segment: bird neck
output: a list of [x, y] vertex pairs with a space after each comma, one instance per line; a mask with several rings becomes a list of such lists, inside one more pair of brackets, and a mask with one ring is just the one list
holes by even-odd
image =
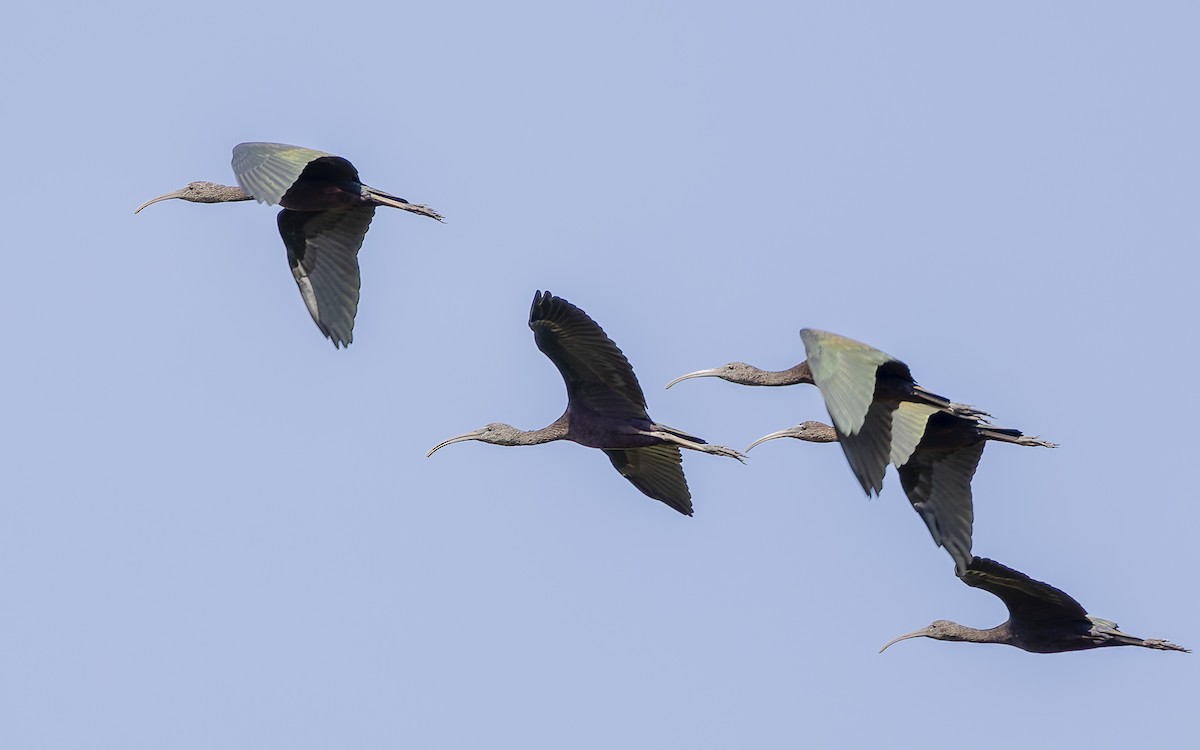
[[797, 436], [801, 439], [809, 442], [820, 443], [826, 443], [839, 442], [839, 438], [833, 426], [817, 422], [811, 422], [808, 426], [803, 435]]
[[208, 202], [213, 203], [246, 201], [253, 200], [253, 196], [247, 193], [239, 187], [213, 183], [210, 193], [205, 194], [202, 200], [196, 202]]
[[753, 368], [750, 374], [751, 381], [747, 385], [774, 386], [786, 386], [798, 384], [813, 384], [814, 382], [809, 365], [805, 361], [793, 367], [780, 371], [772, 371]]
[[948, 627], [943, 637], [937, 639], [981, 643], [996, 643], [1014, 645], [1012, 632], [1007, 623], [988, 629], [978, 629], [956, 623], [949, 623], [953, 627]]
[[240, 188], [235, 186], [229, 186], [230, 196], [227, 200], [229, 202], [246, 201], [254, 200], [253, 196], [250, 195]]
[[543, 428], [523, 432], [521, 444], [526, 445], [540, 444], [565, 439], [568, 433], [568, 423], [566, 413], [559, 419]]

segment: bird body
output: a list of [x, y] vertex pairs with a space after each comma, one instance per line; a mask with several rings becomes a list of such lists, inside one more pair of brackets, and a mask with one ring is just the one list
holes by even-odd
[[617, 346], [587, 314], [564, 299], [538, 291], [532, 302], [529, 321], [538, 348], [557, 366], [567, 388], [568, 404], [562, 416], [543, 429], [524, 431], [504, 423], [494, 423], [439, 443], [427, 455], [455, 442], [473, 440], [500, 445], [533, 445], [562, 439], [604, 451], [616, 469], [645, 494], [689, 516], [693, 511], [690, 493], [682, 469], [681, 447], [742, 460], [742, 454], [727, 447], [708, 444], [702, 439], [654, 422], [648, 414], [644, 394], [629, 362]]
[[173, 198], [202, 203], [233, 202], [251, 200], [282, 207], [277, 220], [293, 276], [315, 324], [338, 348], [353, 342], [353, 327], [359, 299], [360, 277], [357, 256], [377, 206], [390, 206], [440, 220], [438, 212], [360, 183], [357, 169], [346, 159], [317, 150], [275, 143], [244, 143], [234, 147], [232, 165], [239, 188], [205, 181], [193, 182], [179, 190], [154, 198], [138, 207], [135, 213], [156, 202]]
[[824, 399], [849, 465], [866, 494], [880, 494], [887, 463], [900, 466], [920, 440], [925, 422], [931, 414], [940, 411], [970, 419], [982, 420], [987, 414], [971, 406], [957, 403], [923, 388], [915, 382], [907, 365], [882, 351], [840, 335], [813, 329], [802, 329], [800, 334], [807, 351], [807, 360], [787, 370], [769, 371], [739, 362], [732, 362], [721, 367], [689, 373], [669, 383], [668, 388], [685, 379], [710, 376], [743, 385], [780, 386], [798, 384], [816, 384]]
[[1188, 652], [1186, 648], [1161, 639], [1144, 639], [1122, 632], [1114, 622], [1090, 616], [1078, 602], [1064, 592], [990, 559], [974, 557], [967, 568], [958, 575], [967, 585], [987, 591], [1001, 599], [1009, 610], [1010, 616], [1006, 622], [993, 628], [980, 630], [946, 620], [937, 620], [924, 629], [900, 636], [884, 645], [881, 652], [900, 640], [918, 637], [927, 637], [939, 640], [1005, 644], [1036, 653], [1053, 653], [1113, 646], [1138, 646], [1155, 649]]
[[[935, 544], [946, 549], [956, 564], [956, 571], [966, 571], [971, 559], [973, 524], [973, 503], [971, 483], [987, 441], [991, 440], [1026, 445], [1054, 445], [1016, 430], [981, 424], [977, 421], [940, 411], [929, 415], [917, 444], [906, 450], [893, 450], [902, 486], [910, 502], [925, 523]], [[843, 435], [832, 426], [816, 421], [807, 421], [798, 425], [763, 436], [749, 446], [746, 453], [765, 441], [787, 437], [818, 443], [840, 442]]]
[[867, 495], [880, 494], [888, 463], [897, 467], [905, 493], [927, 526], [936, 544], [945, 548], [962, 572], [971, 560], [973, 513], [971, 483], [987, 440], [1051, 447], [1055, 444], [1013, 430], [989, 424], [986, 413], [924, 389], [915, 382], [907, 365], [882, 351], [841, 335], [805, 328], [800, 333], [808, 359], [786, 371], [767, 371], [739, 362], [687, 374], [671, 382], [668, 387], [688, 378], [712, 376], [740, 384], [773, 386], [806, 383], [818, 386], [834, 425], [810, 422], [769, 434], [751, 444], [747, 451], [768, 439], [791, 437], [814, 442], [839, 442], [854, 475]]

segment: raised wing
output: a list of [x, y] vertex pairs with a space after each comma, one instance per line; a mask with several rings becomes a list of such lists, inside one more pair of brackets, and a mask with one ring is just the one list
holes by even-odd
[[345, 181], [358, 182], [358, 172], [348, 160], [321, 151], [284, 144], [253, 142], [239, 144], [233, 148], [232, 168], [240, 187], [258, 201], [272, 205], [277, 204], [314, 160], [321, 159], [321, 169], [325, 176]]
[[955, 562], [957, 572], [961, 575], [967, 570], [972, 558], [973, 508], [971, 481], [981, 458], [985, 443], [981, 441], [951, 449], [927, 449], [918, 447], [906, 463], [898, 469], [902, 486], [915, 510], [920, 514], [936, 544], [945, 548]]
[[537, 346], [557, 367], [565, 382], [571, 408], [583, 408], [616, 416], [648, 419], [645, 397], [629, 362], [617, 346], [585, 312], [563, 299], [540, 291], [535, 294], [530, 313], [529, 326], [533, 330]]
[[349, 345], [353, 339], [352, 332], [360, 294], [360, 277], [357, 255], [376, 209], [370, 205], [347, 209], [301, 212], [284, 209], [278, 214], [278, 226], [286, 248], [289, 264], [303, 299], [316, 325], [337, 347]]
[[1015, 623], [1019, 621], [1033, 624], [1075, 619], [1087, 620], [1086, 610], [1075, 600], [1060, 590], [989, 559], [974, 557], [965, 572], [960, 576], [966, 584], [989, 592], [1001, 599], [1009, 610], [1011, 620]]
[[681, 513], [690, 516], [694, 514], [690, 493], [682, 468], [681, 451], [679, 447], [664, 444], [647, 447], [628, 449], [604, 449], [616, 470], [647, 496], [660, 501]]
[[848, 436], [861, 431], [869, 407], [873, 401], [876, 388], [876, 369], [883, 364], [897, 361], [889, 355], [860, 342], [835, 334], [814, 329], [802, 329], [799, 333], [806, 348], [807, 360], [816, 385], [820, 389], [830, 415], [839, 431]]

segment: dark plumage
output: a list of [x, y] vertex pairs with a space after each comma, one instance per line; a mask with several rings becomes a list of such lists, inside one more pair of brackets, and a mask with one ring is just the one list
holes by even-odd
[[1005, 623], [987, 630], [979, 630], [945, 620], [936, 621], [926, 628], [896, 638], [884, 645], [881, 651], [901, 640], [918, 637], [927, 637], [940, 640], [1006, 644], [1036, 653], [1051, 653], [1089, 649], [1110, 646], [1138, 646], [1155, 649], [1189, 652], [1185, 648], [1164, 640], [1139, 638], [1120, 631], [1116, 623], [1090, 616], [1078, 602], [1062, 591], [989, 559], [975, 557], [960, 577], [967, 585], [987, 591], [1002, 599], [1011, 616]]
[[880, 493], [888, 463], [898, 467], [904, 490], [928, 527], [936, 543], [945, 547], [961, 572], [970, 561], [973, 514], [970, 484], [987, 439], [1029, 446], [1055, 447], [1053, 443], [1009, 429], [995, 427], [986, 420], [987, 414], [973, 407], [951, 401], [916, 384], [907, 365], [882, 351], [840, 335], [807, 328], [800, 333], [808, 357], [805, 361], [784, 371], [767, 371], [739, 362], [690, 373], [671, 382], [668, 387], [688, 378], [711, 376], [739, 384], [766, 386], [813, 384], [819, 388], [833, 422], [832, 427], [812, 422], [828, 431], [793, 428], [768, 435], [751, 445], [780, 436], [812, 440], [816, 434], [840, 444], [851, 469], [867, 496]]
[[[922, 518], [936, 544], [945, 548], [955, 562], [957, 572], [965, 571], [971, 560], [973, 522], [973, 504], [971, 484], [986, 442], [990, 440], [1026, 445], [1053, 445], [1032, 436], [1025, 436], [1018, 430], [995, 427], [977, 420], [938, 411], [930, 416], [919, 442], [898, 470], [902, 486], [912, 505]], [[839, 441], [839, 433], [831, 426], [817, 421], [807, 421], [794, 427], [769, 434], [757, 440], [747, 448], [747, 453], [760, 443], [774, 439], [788, 437], [811, 442], [827, 443]]]
[[568, 403], [563, 415], [546, 427], [527, 432], [498, 422], [439, 443], [428, 455], [451, 443], [474, 440], [501, 445], [532, 445], [558, 440], [568, 440], [604, 451], [616, 469], [645, 494], [687, 515], [693, 515], [691, 497], [682, 469], [681, 447], [742, 460], [742, 454], [727, 447], [707, 444], [704, 440], [654, 422], [648, 415], [644, 394], [628, 361], [618, 347], [587, 314], [564, 299], [538, 291], [533, 300], [528, 321], [538, 347], [557, 367], [567, 388]]
[[278, 227], [287, 251], [288, 262], [304, 301], [316, 325], [337, 347], [350, 345], [359, 296], [360, 280], [357, 256], [377, 206], [389, 206], [440, 220], [438, 212], [360, 183], [357, 169], [347, 159], [311, 149], [272, 143], [242, 143], [234, 148], [232, 166], [240, 188], [203, 181], [193, 182], [177, 191], [159, 196], [139, 206], [135, 213], [160, 200], [177, 199], [202, 203], [234, 202], [252, 200], [284, 207], [278, 216]]

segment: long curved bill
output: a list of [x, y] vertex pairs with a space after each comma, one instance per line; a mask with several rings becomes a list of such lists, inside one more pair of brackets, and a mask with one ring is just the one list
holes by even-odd
[[668, 389], [680, 382], [689, 379], [701, 377], [713, 377], [718, 376], [721, 371], [721, 368], [710, 368], [712, 369], [701, 370], [683, 375], [671, 381], [666, 387]]
[[476, 430], [471, 432], [456, 436], [446, 440], [433, 447], [427, 454], [427, 458], [431, 456], [440, 449], [446, 446], [454, 443], [468, 441], [477, 439], [482, 434], [482, 430]]
[[795, 426], [771, 433], [762, 437], [755, 441], [746, 448], [744, 452], [748, 452], [755, 447], [764, 442], [775, 439], [795, 436], [796, 430]]
[[151, 204], [165, 200], [179, 198], [184, 194], [184, 188], [176, 191], [156, 197], [140, 205], [135, 211], [135, 215]]
[[893, 639], [887, 643], [880, 649], [879, 653], [881, 653], [893, 644], [903, 640], [918, 637], [928, 637], [928, 628], [923, 628], [923, 629], [899, 636]]

